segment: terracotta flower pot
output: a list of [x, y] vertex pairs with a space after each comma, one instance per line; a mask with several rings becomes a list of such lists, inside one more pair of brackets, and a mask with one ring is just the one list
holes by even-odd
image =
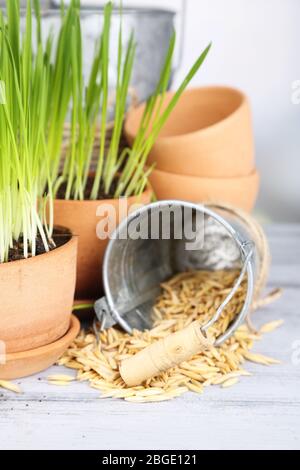
[[[151, 198], [151, 192], [148, 188], [140, 197], [132, 197], [128, 198], [126, 203], [123, 198], [124, 209], [120, 213], [119, 200], [100, 200], [96, 201], [88, 200], [83, 201], [61, 200], [55, 200], [54, 204], [55, 224], [68, 226], [74, 234], [78, 236], [78, 255], [77, 272], [76, 299], [87, 299], [96, 300], [102, 293], [102, 262], [105, 250], [109, 240], [108, 236], [104, 239], [99, 239], [96, 232], [97, 228], [101, 231], [98, 224], [106, 218], [109, 222], [110, 226], [110, 232], [116, 227], [117, 221], [124, 219], [128, 215], [128, 211], [136, 204], [146, 204], [150, 202]], [[106, 207], [111, 208], [116, 216], [116, 220], [112, 217], [107, 217]]]
[[[226, 87], [204, 87], [202, 88], [186, 89], [162, 130], [151, 151], [148, 161], [148, 165], [156, 163], [156, 168], [160, 170], [178, 174], [203, 177], [224, 177], [247, 176], [254, 170], [254, 144], [249, 103], [247, 97], [241, 92], [235, 89]], [[137, 133], [145, 104], [138, 107], [129, 112], [125, 125], [125, 133], [128, 141], [131, 146]], [[165, 107], [174, 93], [166, 93]]]
[[204, 178], [179, 175], [158, 170], [154, 170], [150, 177], [150, 181], [155, 193], [159, 200], [174, 199], [196, 202], [212, 202], [227, 203], [250, 212], [254, 206], [258, 192], [259, 182], [259, 176], [256, 170], [248, 176], [235, 178]]
[[34, 374], [46, 369], [55, 363], [64, 353], [79, 333], [80, 329], [80, 322], [73, 314], [70, 320], [70, 326], [65, 335], [57, 340], [47, 345], [36, 348], [28, 351], [12, 353], [7, 354], [5, 363], [0, 365], [0, 379], [5, 379], [10, 380], [27, 376]]
[[72, 237], [67, 243], [48, 253], [24, 260], [21, 260], [0, 264], [0, 290], [1, 294], [0, 317], [0, 339], [5, 345], [7, 353], [24, 352], [52, 343], [65, 335], [70, 326], [71, 316], [74, 296], [76, 271], [77, 237]]

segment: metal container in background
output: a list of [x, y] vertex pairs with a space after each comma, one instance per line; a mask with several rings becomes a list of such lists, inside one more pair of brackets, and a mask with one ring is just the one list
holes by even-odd
[[[259, 294], [265, 282], [269, 253], [264, 234], [257, 223], [248, 215], [226, 206], [206, 206], [180, 201], [161, 201], [144, 207], [132, 214], [119, 225], [107, 248], [103, 265], [103, 277], [105, 297], [96, 302], [95, 311], [103, 329], [117, 323], [130, 334], [134, 328], [142, 330], [151, 328], [152, 324], [151, 314], [153, 305], [160, 291], [160, 284], [178, 273], [188, 270], [213, 270], [234, 269], [242, 271], [237, 283], [211, 320], [215, 321], [232, 297], [245, 275], [247, 279], [247, 292], [244, 305], [239, 315], [231, 324], [225, 334], [218, 338], [215, 344], [218, 345], [228, 338], [243, 321], [249, 310], [252, 302]], [[194, 239], [187, 237], [177, 237], [176, 224], [196, 227], [195, 234], [198, 245], [197, 249], [190, 249]], [[156, 238], [138, 238], [138, 232], [149, 233], [149, 226], [157, 234]], [[203, 231], [203, 239], [199, 238], [200, 231]], [[169, 238], [164, 237], [166, 233], [170, 234]]]
[[[176, 12], [164, 9], [150, 8], [122, 8], [123, 40], [124, 46], [128, 42], [131, 32], [134, 31], [137, 47], [131, 86], [134, 95], [139, 102], [143, 101], [149, 97], [154, 91], [159, 79], [175, 24]], [[95, 42], [99, 37], [102, 29], [103, 21], [103, 7], [96, 7], [94, 1], [91, 7], [86, 0], [82, 5], [81, 10], [84, 58], [84, 69], [85, 79], [88, 76], [94, 56]], [[59, 3], [52, 0], [42, 0], [43, 11], [42, 26], [42, 34], [45, 39], [50, 31], [57, 37], [60, 26], [60, 11], [58, 7]], [[111, 57], [109, 73], [109, 82], [111, 90], [115, 89], [117, 78], [117, 57], [118, 37], [120, 21], [120, 13], [117, 7], [112, 14], [111, 37]], [[185, 19], [185, 1], [182, 0], [182, 9], [180, 15], [181, 20], [180, 31], [178, 35], [176, 63], [173, 64], [173, 77], [182, 60]], [[23, 31], [25, 27], [25, 15], [23, 15], [21, 25]]]

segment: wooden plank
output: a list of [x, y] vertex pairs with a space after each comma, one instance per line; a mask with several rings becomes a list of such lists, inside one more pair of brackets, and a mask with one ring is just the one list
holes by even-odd
[[253, 321], [258, 325], [277, 318], [285, 318], [285, 323], [280, 329], [266, 335], [255, 346], [255, 351], [281, 359], [283, 364], [270, 367], [247, 363], [246, 368], [255, 375], [242, 378], [239, 384], [229, 389], [210, 387], [200, 396], [190, 393], [174, 401], [155, 404], [131, 404], [119, 400], [99, 399], [99, 393], [83, 383], [73, 383], [65, 388], [48, 385], [46, 378], [50, 373], [56, 373], [60, 369], [55, 368], [32, 377], [18, 381], [24, 392], [21, 396], [0, 390], [0, 449], [134, 449], [140, 448], [155, 449], [231, 449], [277, 449], [300, 448], [300, 366], [293, 359], [294, 347], [300, 339], [300, 278], [300, 225], [290, 226], [277, 225], [267, 228], [272, 248], [273, 260], [269, 287], [285, 286], [284, 296], [276, 303], [254, 314]]

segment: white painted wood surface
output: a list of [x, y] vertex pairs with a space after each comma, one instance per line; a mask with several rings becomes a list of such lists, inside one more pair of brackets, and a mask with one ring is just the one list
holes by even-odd
[[269, 287], [284, 287], [284, 295], [279, 301], [255, 314], [253, 320], [258, 326], [273, 319], [284, 318], [285, 324], [279, 329], [267, 335], [255, 345], [255, 350], [282, 360], [284, 364], [268, 367], [247, 363], [247, 369], [255, 374], [251, 377], [244, 377], [238, 385], [228, 389], [209, 387], [202, 396], [190, 393], [174, 401], [155, 404], [131, 404], [120, 400], [100, 399], [98, 392], [81, 383], [75, 383], [67, 387], [50, 386], [45, 379], [49, 373], [58, 372], [57, 368], [17, 382], [25, 392], [19, 396], [0, 389], [0, 449], [177, 449], [300, 449], [300, 361], [292, 361], [295, 343], [300, 341], [300, 225], [272, 225], [268, 230], [273, 256]]

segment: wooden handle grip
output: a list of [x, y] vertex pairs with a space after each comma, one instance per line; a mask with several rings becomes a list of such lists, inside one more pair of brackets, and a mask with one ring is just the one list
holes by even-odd
[[146, 380], [163, 372], [187, 360], [194, 355], [210, 347], [212, 343], [204, 336], [201, 330], [201, 324], [197, 321], [195, 321], [184, 329], [172, 334], [165, 338], [156, 342], [142, 350], [134, 356], [121, 362], [120, 367], [120, 373], [125, 383], [129, 386], [134, 386], [139, 385]]

